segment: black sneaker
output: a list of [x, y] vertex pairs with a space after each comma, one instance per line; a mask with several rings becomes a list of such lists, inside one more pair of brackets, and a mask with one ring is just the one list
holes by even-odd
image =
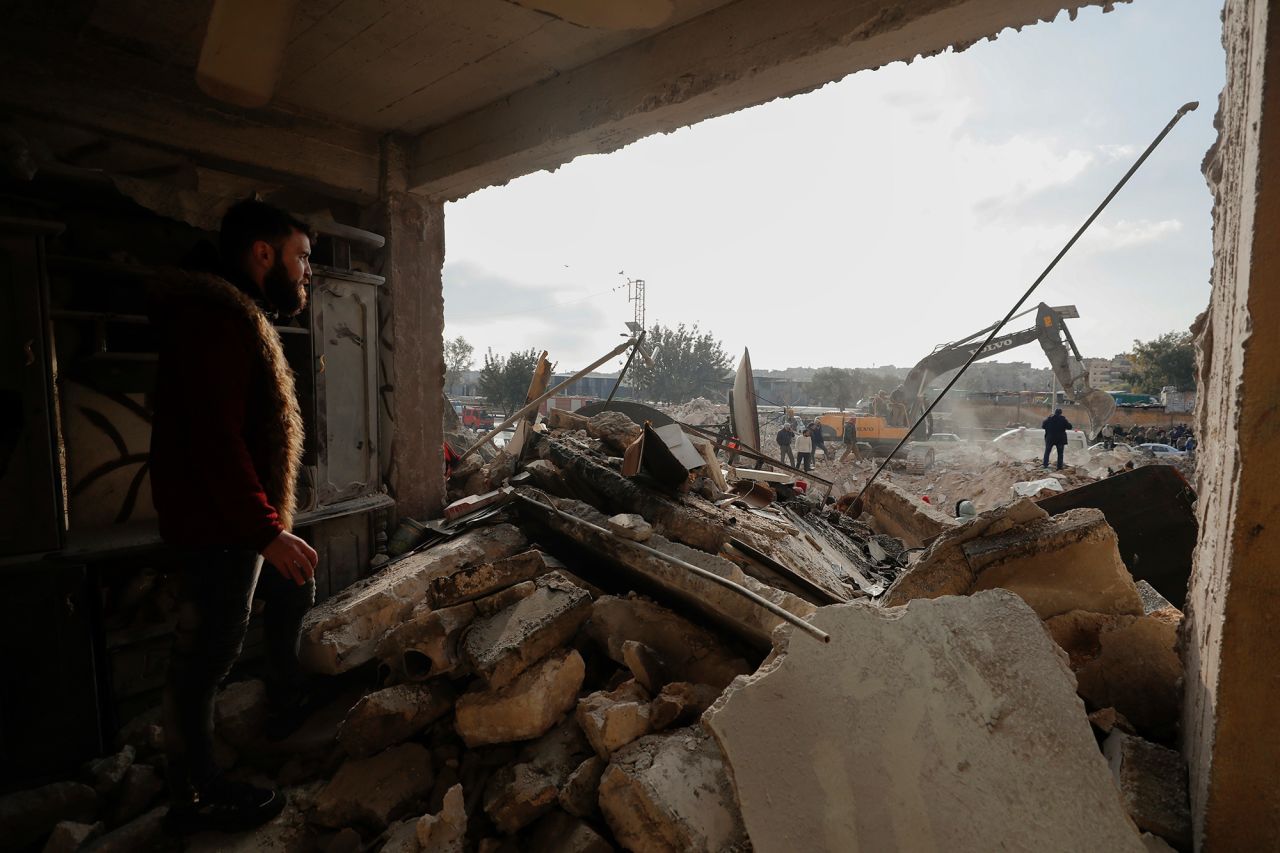
[[208, 784], [190, 804], [176, 804], [171, 806], [165, 818], [164, 827], [169, 834], [182, 835], [204, 831], [237, 832], [255, 828], [273, 819], [282, 811], [286, 803], [286, 797], [278, 790], [259, 788], [252, 785], [218, 779]]

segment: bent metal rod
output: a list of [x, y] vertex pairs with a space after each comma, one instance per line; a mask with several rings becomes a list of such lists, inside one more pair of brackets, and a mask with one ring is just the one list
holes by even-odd
[[868, 488], [932, 412], [935, 406], [941, 401], [970, 366], [998, 334], [1119, 192], [1181, 119], [1186, 114], [1198, 108], [1199, 104], [1193, 101], [1183, 105], [1081, 226], [1009, 311], [1002, 320], [992, 327], [982, 346], [978, 347], [936, 398], [925, 410], [863, 486], [850, 508], [861, 506], [861, 500]]

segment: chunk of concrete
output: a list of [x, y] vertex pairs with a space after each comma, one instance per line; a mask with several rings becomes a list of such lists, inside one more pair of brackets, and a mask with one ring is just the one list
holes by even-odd
[[629, 446], [642, 434], [643, 428], [621, 412], [606, 411], [593, 416], [587, 420], [586, 429], [590, 436], [599, 440], [619, 455], [624, 454]]
[[566, 719], [541, 738], [523, 748], [516, 761], [499, 769], [489, 780], [484, 793], [484, 810], [498, 829], [507, 834], [512, 834], [529, 825], [556, 806], [560, 791], [584, 758], [590, 754], [590, 747], [572, 719]]
[[[720, 851], [746, 848], [747, 837], [720, 749], [701, 727], [691, 727], [664, 734], [643, 737], [615, 753], [600, 782], [599, 804], [606, 821], [620, 845], [631, 851]], [[793, 847], [789, 850], [836, 848], [820, 847]]]
[[611, 692], [599, 691], [579, 700], [575, 714], [578, 723], [593, 748], [600, 757], [607, 758], [615, 751], [650, 732], [650, 697], [646, 690], [634, 680], [629, 680]]
[[438, 679], [424, 684], [402, 684], [376, 691], [365, 696], [351, 709], [338, 732], [338, 742], [349, 756], [360, 758], [368, 757], [409, 738], [452, 710], [456, 695], [453, 686], [446, 681]]
[[417, 819], [406, 819], [394, 823], [387, 828], [385, 841], [380, 849], [379, 853], [421, 853], [422, 848], [418, 841], [417, 832]]
[[455, 729], [469, 747], [526, 740], [541, 736], [574, 706], [585, 675], [584, 661], [576, 650], [558, 650], [521, 673], [514, 681], [502, 687], [491, 687], [467, 692], [458, 699], [455, 709]]
[[495, 688], [509, 683], [534, 662], [540, 660], [553, 650], [568, 643], [589, 614], [592, 600], [590, 594], [558, 571], [537, 579], [535, 592], [506, 609], [472, 623], [462, 640], [462, 652], [474, 671]]
[[612, 853], [613, 847], [594, 829], [581, 819], [557, 810], [542, 818], [530, 833], [528, 853]]
[[610, 517], [607, 522], [607, 526], [610, 531], [631, 541], [646, 542], [653, 534], [653, 527], [642, 516], [632, 513], [622, 513]]
[[103, 834], [106, 825], [101, 822], [91, 824], [68, 821], [62, 821], [55, 826], [43, 848], [41, 853], [73, 853]]
[[595, 754], [583, 761], [572, 771], [559, 791], [558, 797], [559, 805], [565, 812], [578, 817], [588, 818], [598, 810], [598, 792], [600, 780], [608, 764], [607, 760]]
[[650, 707], [650, 722], [654, 731], [661, 731], [678, 722], [683, 723], [691, 722], [714, 704], [721, 694], [723, 690], [704, 684], [693, 684], [686, 682], [673, 682], [664, 686], [661, 691], [653, 700]]
[[1047, 521], [968, 543], [964, 546], [966, 559], [979, 575], [972, 591], [1000, 588], [1017, 593], [1044, 619], [1076, 609], [1102, 613], [1143, 614], [1142, 602], [1132, 578], [1120, 557], [1117, 537], [1100, 510], [1080, 507], [1057, 515]]
[[433, 853], [464, 853], [467, 827], [467, 817], [462, 786], [456, 783], [446, 792], [441, 811], [433, 815], [424, 815], [416, 822], [416, 838], [421, 849]]
[[587, 429], [588, 418], [563, 409], [555, 408], [549, 408], [547, 414], [547, 422], [549, 427], [554, 430], [563, 430], [574, 431]]
[[17, 849], [34, 844], [49, 834], [56, 825], [63, 821], [86, 822], [94, 819], [98, 808], [98, 796], [91, 786], [75, 782], [56, 782], [41, 787], [17, 792], [0, 797], [0, 839]]
[[970, 592], [978, 574], [969, 564], [963, 549], [965, 543], [986, 536], [994, 536], [1031, 523], [1048, 519], [1048, 513], [1031, 500], [1023, 498], [1011, 504], [987, 511], [940, 536], [927, 549], [888, 589], [880, 602], [887, 607], [898, 606], [918, 598], [935, 598], [947, 595], [964, 595]]
[[1114, 708], [1140, 732], [1159, 739], [1169, 738], [1175, 734], [1180, 714], [1182, 690], [1182, 664], [1177, 652], [1177, 623], [1153, 616], [1119, 616], [1081, 611], [1073, 611], [1048, 619], [1045, 624], [1054, 640], [1068, 653], [1071, 667], [1076, 674], [1079, 694], [1094, 708]]
[[120, 751], [114, 754], [89, 761], [84, 768], [84, 780], [93, 787], [99, 797], [104, 797], [114, 792], [123, 779], [126, 772], [136, 759], [136, 749], [127, 743]]
[[476, 566], [462, 568], [452, 574], [436, 578], [430, 583], [428, 600], [432, 609], [439, 609], [486, 597], [508, 587], [534, 579], [553, 570], [555, 561], [548, 562], [546, 555], [537, 550], [528, 550], [513, 556]]
[[417, 603], [425, 597], [432, 581], [453, 574], [463, 567], [489, 563], [526, 549], [527, 540], [519, 529], [509, 524], [499, 524], [474, 530], [399, 561], [381, 572], [346, 589], [311, 609], [305, 619], [299, 655], [304, 666], [317, 673], [335, 674], [347, 671], [372, 659], [378, 642], [386, 633], [403, 621]]
[[356, 823], [379, 831], [392, 820], [402, 816], [430, 792], [433, 778], [430, 752], [418, 743], [406, 743], [391, 748], [370, 758], [346, 760], [316, 798], [314, 821], [323, 827], [339, 828]]
[[260, 739], [264, 733], [267, 716], [267, 697], [265, 683], [259, 679], [250, 679], [230, 683], [220, 691], [215, 698], [214, 713], [215, 731], [218, 736], [237, 749], [245, 749]]
[[709, 684], [723, 688], [735, 677], [751, 671], [750, 664], [731, 650], [720, 636], [645, 598], [633, 594], [623, 598], [605, 595], [594, 602], [586, 631], [606, 652], [611, 659], [621, 665], [627, 665], [625, 646], [629, 641], [643, 644], [660, 657], [670, 677], [677, 680]]
[[901, 539], [909, 548], [923, 547], [940, 535], [959, 526], [960, 522], [894, 484], [883, 480], [876, 480], [866, 490], [863, 497], [864, 508], [874, 519], [878, 530]]
[[861, 602], [823, 607], [813, 621], [833, 638], [825, 645], [789, 631], [780, 640], [777, 652], [755, 675], [737, 680], [703, 717], [725, 751], [754, 849], [762, 852], [803, 850], [1143, 850], [1137, 833], [1121, 806], [1062, 655], [1031, 608], [1014, 594], [998, 589], [965, 597], [913, 601], [908, 607], [885, 610]]
[[148, 765], [135, 763], [129, 767], [114, 797], [114, 804], [110, 812], [109, 822], [114, 825], [126, 823], [141, 815], [158, 800], [165, 789], [165, 783], [155, 769]]
[[467, 603], [437, 610], [415, 609], [409, 620], [394, 628], [379, 641], [376, 654], [388, 671], [397, 677], [411, 681], [420, 681], [442, 675], [453, 674], [466, 666], [460, 652], [461, 635], [479, 613], [475, 603]]
[[159, 849], [164, 836], [163, 821], [168, 809], [168, 805], [160, 805], [91, 842], [81, 849], [93, 853], [137, 853], [137, 851]]
[[1104, 753], [1119, 789], [1124, 806], [1139, 829], [1155, 834], [1181, 850], [1192, 850], [1192, 826], [1189, 807], [1187, 769], [1180, 754], [1176, 751], [1114, 730], [1103, 744]]
[[626, 640], [622, 645], [623, 661], [637, 682], [651, 694], [657, 693], [670, 679], [668, 667], [657, 652], [642, 643], [632, 640]]

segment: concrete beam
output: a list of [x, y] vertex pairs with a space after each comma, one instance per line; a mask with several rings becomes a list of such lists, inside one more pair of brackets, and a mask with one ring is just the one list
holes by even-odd
[[79, 41], [13, 27], [0, 34], [0, 110], [86, 129], [159, 149], [182, 153], [197, 164], [308, 187], [332, 196], [367, 202], [378, 198], [380, 166], [378, 134], [276, 107], [245, 111], [213, 100], [196, 88], [193, 72], [160, 64], [148, 58], [83, 39]]
[[1064, 6], [1075, 8], [1091, 4], [1058, 0], [833, 0], [739, 0], [662, 33], [515, 94], [418, 136], [410, 152], [410, 190], [441, 200], [452, 200], [533, 171], [555, 168], [580, 155], [613, 151], [652, 133], [668, 132], [710, 117], [810, 90], [857, 71], [967, 45], [1009, 27], [1019, 27], [1055, 17]]
[[1200, 530], [1182, 630], [1186, 670], [1182, 749], [1189, 764], [1196, 850], [1272, 849], [1280, 835], [1280, 776], [1280, 740], [1274, 733], [1276, 707], [1280, 707], [1280, 677], [1275, 673], [1280, 647], [1275, 615], [1280, 611], [1280, 491], [1279, 420], [1274, 413], [1280, 394], [1280, 341], [1273, 332], [1280, 320], [1280, 247], [1274, 236], [1280, 227], [1280, 17], [1271, 4], [1249, 0], [1226, 0], [1223, 18], [1227, 76], [1218, 114], [1219, 138], [1206, 161], [1206, 174], [1214, 193], [1214, 246], [1213, 289], [1208, 314], [1197, 321], [1199, 357], [1197, 504]]

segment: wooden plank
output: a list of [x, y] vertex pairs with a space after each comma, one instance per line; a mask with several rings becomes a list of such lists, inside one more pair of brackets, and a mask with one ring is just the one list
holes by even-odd
[[244, 111], [210, 99], [196, 88], [192, 71], [165, 66], [135, 54], [83, 40], [72, 44], [43, 33], [10, 28], [0, 38], [0, 109], [100, 132], [109, 136], [184, 154], [201, 165], [308, 186], [342, 198], [370, 202], [378, 196], [380, 167], [379, 142], [376, 133], [280, 107]]

